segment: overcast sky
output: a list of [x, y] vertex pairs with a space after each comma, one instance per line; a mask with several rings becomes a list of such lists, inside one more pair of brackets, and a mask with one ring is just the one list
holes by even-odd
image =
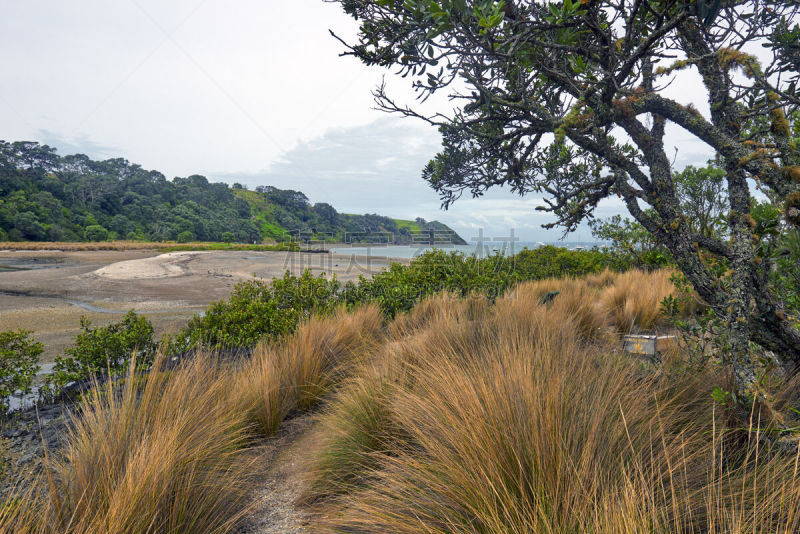
[[[526, 240], [552, 241], [561, 236], [559, 231], [546, 232], [539, 227], [549, 216], [533, 210], [542, 201], [532, 196], [521, 198], [500, 190], [480, 199], [462, 199], [447, 212], [440, 211], [438, 196], [419, 178], [422, 167], [440, 148], [439, 134], [427, 125], [375, 111], [370, 92], [387, 71], [366, 68], [351, 57], [338, 57], [343, 47], [328, 34], [329, 28], [346, 37], [355, 34], [355, 23], [336, 5], [317, 0], [74, 0], [67, 2], [36, 0], [0, 0], [0, 64], [0, 138], [7, 140], [35, 140], [57, 147], [61, 154], [81, 152], [96, 158], [123, 157], [171, 177], [203, 174], [214, 180], [301, 190], [314, 202], [326, 202], [345, 213], [376, 213], [401, 218], [441, 219], [468, 239], [483, 227], [487, 236], [507, 235], [511, 227]], [[675, 166], [703, 162], [710, 156], [704, 148], [675, 135], [673, 144], [680, 146]], [[390, 79], [390, 88], [401, 97], [410, 98], [406, 80]], [[683, 102], [692, 96], [686, 83], [669, 88]], [[605, 216], [620, 211], [620, 205], [610, 200], [598, 212]], [[583, 229], [567, 240], [590, 240], [589, 230]]]

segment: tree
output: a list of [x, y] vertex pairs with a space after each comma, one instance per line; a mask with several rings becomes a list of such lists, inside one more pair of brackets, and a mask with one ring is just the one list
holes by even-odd
[[223, 232], [221, 237], [223, 242], [224, 242], [228, 244], [235, 239], [235, 235], [231, 232], [227, 231], [228, 232]]
[[90, 241], [102, 241], [106, 240], [108, 236], [108, 232], [103, 226], [97, 225], [88, 225], [85, 230], [85, 238]]
[[194, 241], [194, 235], [189, 231], [185, 231], [178, 234], [177, 239], [178, 243], [188, 243]]
[[674, 174], [673, 178], [681, 207], [686, 216], [690, 231], [708, 238], [721, 237], [726, 231], [726, 224], [724, 216], [728, 202], [724, 170], [710, 163], [707, 167], [698, 168], [689, 164], [683, 171]]
[[29, 211], [18, 213], [14, 218], [14, 225], [22, 234], [25, 237], [32, 240], [42, 240], [47, 234], [46, 228], [40, 223], [38, 221], [35, 214]]
[[604, 220], [596, 219], [589, 222], [592, 232], [592, 236], [599, 240], [611, 242], [614, 250], [628, 258], [635, 265], [645, 267], [662, 267], [668, 264], [669, 256], [651, 233], [638, 223], [618, 214]]
[[314, 212], [319, 216], [321, 220], [325, 222], [328, 226], [333, 227], [337, 225], [338, 221], [338, 214], [336, 210], [330, 204], [326, 203], [316, 203], [313, 207]]
[[[768, 287], [771, 260], [761, 255], [761, 237], [750, 214], [752, 181], [785, 204], [787, 218], [800, 224], [800, 161], [787, 118], [800, 107], [796, 42], [800, 6], [790, 0], [712, 3], [677, 0], [566, 0], [559, 2], [469, 0], [334, 0], [360, 23], [359, 33], [346, 52], [373, 66], [395, 67], [410, 80], [422, 100], [445, 89], [459, 106], [450, 114], [430, 114], [394, 101], [383, 84], [375, 90], [376, 103], [382, 110], [420, 118], [440, 127], [444, 148], [422, 172], [447, 207], [466, 192], [478, 197], [491, 187], [505, 185], [519, 193], [543, 193], [556, 222], [568, 232], [593, 214], [598, 202], [614, 194], [622, 198], [631, 216], [665, 246], [699, 294], [728, 325], [737, 376], [746, 381], [753, 368], [747, 360], [750, 339], [775, 352], [789, 370], [800, 364], [800, 334], [779, 308]], [[715, 151], [726, 176], [728, 240], [695, 233], [681, 204], [666, 137], [669, 125]], [[710, 108], [706, 113], [670, 98], [663, 89], [688, 73], [700, 73], [701, 95]], [[728, 265], [723, 275], [708, 266], [698, 248]], [[764, 64], [747, 52], [766, 44]]]

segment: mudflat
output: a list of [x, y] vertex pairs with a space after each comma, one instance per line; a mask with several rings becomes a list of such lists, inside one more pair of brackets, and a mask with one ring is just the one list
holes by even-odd
[[298, 275], [308, 268], [316, 275], [335, 276], [341, 281], [354, 280], [360, 275], [369, 276], [388, 267], [389, 261], [384, 258], [370, 258], [322, 253], [227, 251], [179, 252], [163, 253], [154, 250], [97, 251], [0, 251], [0, 330], [22, 328], [33, 331], [36, 338], [45, 344], [46, 350], [41, 359], [50, 362], [69, 345], [80, 330], [79, 318], [86, 315], [95, 325], [104, 325], [119, 320], [125, 312], [132, 309], [144, 315], [153, 323], [157, 336], [178, 330], [195, 314], [202, 312], [209, 303], [227, 297], [237, 282], [255, 277], [267, 281], [288, 271]]

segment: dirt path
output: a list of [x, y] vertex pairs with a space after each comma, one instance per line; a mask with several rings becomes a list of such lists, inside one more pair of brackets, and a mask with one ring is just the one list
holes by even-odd
[[309, 517], [296, 503], [302, 492], [309, 454], [314, 436], [312, 429], [313, 416], [307, 414], [302, 416], [286, 421], [268, 449], [264, 452], [264, 461], [268, 463], [267, 474], [255, 499], [260, 502], [257, 507], [247, 519], [245, 526], [240, 532], [246, 533], [275, 534], [289, 534], [311, 532], [304, 527]]

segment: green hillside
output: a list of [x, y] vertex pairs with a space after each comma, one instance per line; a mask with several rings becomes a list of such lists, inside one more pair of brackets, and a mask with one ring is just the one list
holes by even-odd
[[291, 190], [283, 190], [270, 186], [260, 186], [251, 191], [234, 183], [233, 190], [235, 197], [246, 201], [250, 204], [252, 216], [258, 223], [265, 237], [278, 241], [308, 239], [327, 242], [375, 242], [400, 244], [429, 243], [431, 239], [437, 243], [465, 244], [464, 240], [443, 223], [418, 218], [414, 221], [395, 219], [375, 214], [360, 215], [340, 213], [327, 203], [316, 203], [312, 205], [303, 193]]
[[157, 171], [148, 170], [120, 158], [98, 161], [81, 154], [59, 156], [54, 148], [33, 142], [0, 142], [0, 241], [99, 241], [119, 239], [158, 241], [229, 241], [248, 242], [304, 240], [313, 239], [328, 242], [376, 242], [410, 243], [425, 241], [463, 243], [462, 239], [445, 225], [435, 221], [400, 221], [374, 214], [358, 215], [340, 214], [328, 203], [311, 204], [304, 193], [262, 185], [252, 192], [238, 184], [212, 183], [199, 174], [170, 180]]

